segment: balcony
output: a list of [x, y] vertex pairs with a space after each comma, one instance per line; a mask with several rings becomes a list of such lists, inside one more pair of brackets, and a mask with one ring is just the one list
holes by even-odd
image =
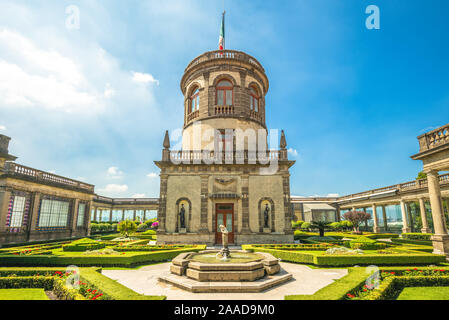
[[187, 122], [189, 122], [199, 117], [199, 110], [197, 110], [189, 114], [187, 118]]
[[216, 106], [215, 109], [215, 115], [233, 115], [234, 113], [234, 106]]
[[420, 153], [433, 149], [446, 144], [449, 146], [449, 124], [447, 124], [439, 128], [431, 131], [419, 136], [418, 139], [420, 147]]
[[282, 152], [283, 150], [268, 151], [260, 153], [255, 152], [251, 152], [247, 150], [241, 151], [224, 151], [218, 152], [206, 150], [201, 151], [187, 150], [185, 151], [170, 151], [170, 161], [174, 163], [188, 163], [199, 164], [203, 163], [208, 164], [217, 163], [234, 164], [232, 163], [240, 164], [247, 163], [254, 164], [258, 163], [263, 164], [267, 164], [274, 161], [288, 161], [287, 152]]
[[258, 68], [265, 74], [265, 71], [261, 64], [253, 57], [245, 53], [240, 51], [230, 50], [214, 51], [207, 52], [199, 56], [192, 60], [186, 68], [185, 72], [199, 64], [209, 61], [216, 60], [233, 60], [241, 62], [245, 62], [249, 64], [253, 65]]

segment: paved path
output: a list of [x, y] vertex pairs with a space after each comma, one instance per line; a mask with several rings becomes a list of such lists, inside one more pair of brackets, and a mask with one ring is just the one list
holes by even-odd
[[283, 300], [285, 295], [296, 294], [312, 294], [347, 274], [347, 269], [312, 269], [304, 265], [282, 262], [281, 267], [286, 271], [293, 275], [293, 280], [281, 285], [259, 293], [192, 293], [158, 281], [160, 275], [167, 274], [171, 263], [167, 263], [145, 266], [137, 270], [103, 270], [102, 274], [117, 281], [122, 284], [139, 293], [147, 295], [164, 295], [170, 300]]

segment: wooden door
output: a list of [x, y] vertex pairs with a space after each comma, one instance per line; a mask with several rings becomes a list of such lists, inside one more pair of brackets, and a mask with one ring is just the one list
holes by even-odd
[[216, 227], [215, 225], [216, 233], [216, 244], [222, 244], [222, 234], [220, 231], [220, 225], [226, 226], [228, 233], [228, 241], [230, 244], [234, 243], [234, 204], [216, 204]]

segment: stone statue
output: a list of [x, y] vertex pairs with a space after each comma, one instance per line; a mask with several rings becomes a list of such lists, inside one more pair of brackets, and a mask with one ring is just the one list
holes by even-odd
[[264, 211], [264, 228], [269, 228], [269, 213], [270, 209], [268, 205], [267, 203]]
[[185, 211], [184, 204], [182, 204], [181, 207], [179, 215], [180, 215], [180, 228], [182, 229], [186, 228], [185, 225]]
[[220, 225], [219, 227], [220, 231], [222, 234], [222, 241], [223, 247], [217, 255], [221, 255], [222, 256], [222, 260], [227, 260], [230, 256], [230, 251], [228, 247], [228, 232], [227, 228], [223, 225]]

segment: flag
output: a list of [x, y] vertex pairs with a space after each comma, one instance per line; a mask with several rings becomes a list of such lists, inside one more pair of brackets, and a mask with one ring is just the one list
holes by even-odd
[[225, 49], [225, 12], [223, 12], [222, 17], [221, 27], [220, 32], [219, 45], [219, 49], [220, 51]]

